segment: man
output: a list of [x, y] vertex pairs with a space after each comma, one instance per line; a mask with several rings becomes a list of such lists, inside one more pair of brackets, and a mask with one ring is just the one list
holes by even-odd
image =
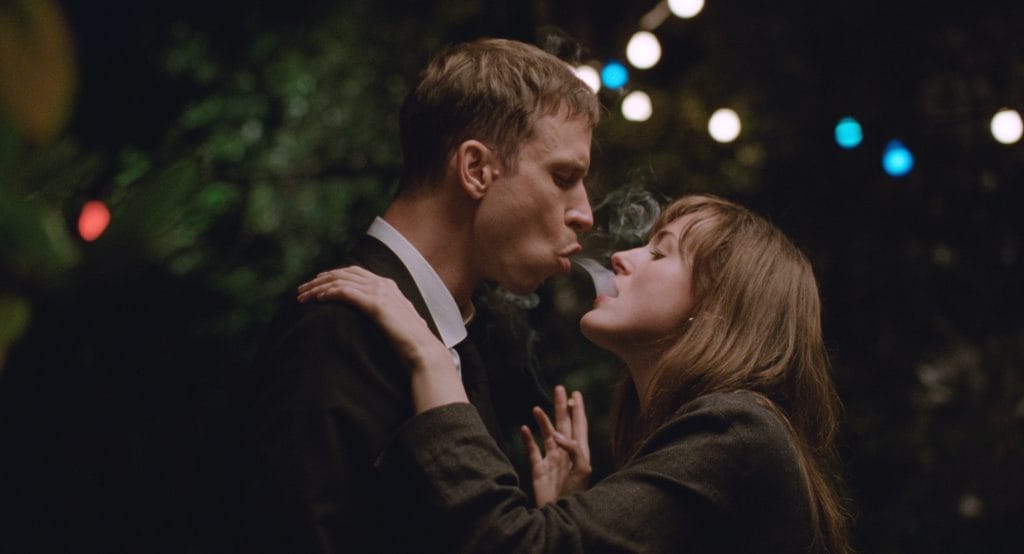
[[[535, 290], [550, 275], [569, 271], [569, 257], [580, 250], [576, 234], [592, 227], [592, 215], [583, 181], [589, 167], [591, 132], [599, 117], [598, 100], [565, 63], [535, 47], [512, 41], [488, 39], [450, 47], [432, 60], [403, 104], [399, 120], [405, 168], [395, 199], [354, 248], [348, 261], [395, 281], [433, 331], [452, 352], [470, 397], [500, 445], [503, 423], [523, 423], [538, 398], [536, 377], [526, 363], [498, 369], [490, 339], [509, 342], [500, 329], [482, 322], [471, 299], [480, 281], [492, 281], [519, 295]], [[264, 494], [253, 503], [248, 525], [259, 529], [253, 547], [261, 550], [338, 552], [447, 550], [444, 519], [421, 503], [417, 490], [400, 490], [379, 478], [374, 466], [376, 456], [412, 411], [408, 375], [371, 320], [343, 303], [308, 303], [291, 305], [277, 316], [257, 363], [256, 420], [254, 431], [265, 470], [258, 478]]]

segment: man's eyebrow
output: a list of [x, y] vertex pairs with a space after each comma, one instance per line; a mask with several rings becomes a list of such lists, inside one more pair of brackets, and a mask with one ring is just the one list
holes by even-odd
[[574, 160], [556, 160], [552, 165], [554, 170], [559, 171], [565, 171], [567, 170], [575, 174], [579, 174], [585, 177], [588, 172], [588, 166], [581, 162]]

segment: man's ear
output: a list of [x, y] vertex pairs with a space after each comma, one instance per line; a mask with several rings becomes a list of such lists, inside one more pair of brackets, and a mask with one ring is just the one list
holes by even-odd
[[462, 189], [473, 199], [478, 200], [484, 196], [492, 183], [500, 174], [498, 159], [492, 149], [477, 140], [466, 140], [459, 145], [454, 156], [456, 176]]

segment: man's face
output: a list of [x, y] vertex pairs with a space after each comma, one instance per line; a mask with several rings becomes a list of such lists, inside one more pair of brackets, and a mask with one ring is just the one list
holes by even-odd
[[534, 136], [520, 146], [516, 170], [513, 175], [506, 169], [495, 179], [480, 205], [477, 222], [478, 268], [483, 278], [497, 282], [513, 293], [525, 294], [534, 290], [548, 277], [556, 273], [568, 273], [570, 266], [569, 257], [581, 250], [576, 235], [591, 228], [594, 220], [583, 181], [590, 163], [591, 127], [585, 118], [568, 119], [560, 113], [540, 118], [535, 124]]

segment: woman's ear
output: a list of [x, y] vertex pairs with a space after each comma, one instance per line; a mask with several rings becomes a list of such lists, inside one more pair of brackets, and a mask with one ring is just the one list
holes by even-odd
[[491, 148], [476, 140], [468, 140], [461, 143], [458, 147], [455, 154], [456, 175], [463, 190], [474, 200], [479, 200], [484, 196], [492, 183], [500, 174], [497, 157]]

